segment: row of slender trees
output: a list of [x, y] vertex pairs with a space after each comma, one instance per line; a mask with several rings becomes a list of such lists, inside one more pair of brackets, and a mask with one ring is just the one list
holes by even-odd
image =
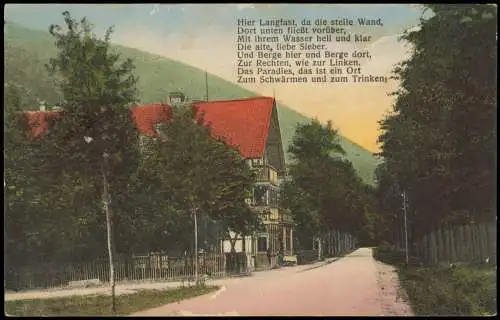
[[4, 83], [4, 133], [6, 244], [6, 259], [8, 268], [53, 263], [88, 261], [113, 253], [138, 253], [162, 250], [192, 251], [194, 246], [194, 215], [202, 222], [217, 222], [218, 230], [225, 234], [230, 229], [240, 233], [248, 233], [260, 226], [259, 218], [251, 212], [244, 200], [249, 196], [254, 176], [238, 153], [220, 140], [211, 139], [208, 127], [199, 125], [192, 107], [178, 107], [173, 109], [173, 120], [159, 128], [160, 137], [146, 139], [142, 144], [144, 150], [140, 150], [140, 136], [130, 116], [130, 107], [138, 101], [133, 61], [123, 59], [110, 48], [111, 28], [107, 31], [104, 39], [98, 39], [93, 33], [89, 22], [85, 18], [78, 22], [66, 11], [64, 15], [65, 28], [51, 25], [50, 32], [54, 38], [58, 53], [47, 65], [63, 94], [62, 110], [58, 117], [49, 120], [47, 132], [39, 138], [33, 136], [24, 110], [31, 109], [36, 102], [27, 89], [12, 83]]
[[372, 220], [377, 226], [377, 239], [395, 243], [401, 228], [403, 201], [401, 195], [404, 191], [408, 198], [408, 231], [415, 240], [441, 226], [496, 221], [496, 136], [497, 98], [497, 9], [495, 5], [479, 4], [434, 4], [423, 6], [430, 18], [422, 18], [418, 29], [405, 34], [403, 38], [413, 46], [413, 55], [394, 69], [394, 77], [400, 81], [399, 89], [394, 93], [395, 103], [391, 113], [380, 122], [382, 133], [379, 138], [384, 161], [376, 170], [378, 186], [376, 191], [379, 204], [378, 216]]

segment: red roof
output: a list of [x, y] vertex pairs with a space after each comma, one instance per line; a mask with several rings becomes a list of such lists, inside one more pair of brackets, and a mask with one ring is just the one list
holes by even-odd
[[26, 114], [29, 126], [31, 127], [33, 136], [38, 137], [45, 133], [47, 129], [47, 120], [50, 118], [54, 118], [59, 116], [59, 112], [55, 111], [27, 111]]
[[[205, 124], [210, 125], [212, 137], [216, 138], [223, 137], [226, 143], [233, 147], [237, 147], [241, 155], [246, 158], [257, 158], [262, 156], [265, 150], [274, 104], [274, 99], [269, 97], [257, 97], [245, 99], [201, 102], [193, 104], [198, 110], [199, 117], [203, 113]], [[131, 110], [133, 119], [141, 135], [156, 136], [155, 124], [168, 121], [171, 117], [171, 107], [167, 104], [138, 105]], [[48, 112], [36, 111], [27, 113], [35, 136], [42, 134], [46, 129], [45, 117], [58, 114], [56, 112]]]
[[204, 116], [205, 123], [210, 126], [212, 136], [217, 137], [224, 137], [226, 142], [231, 146], [238, 147], [241, 155], [246, 158], [258, 158], [263, 156], [265, 149], [271, 121], [272, 112], [274, 105], [274, 99], [267, 97], [259, 97], [255, 98], [236, 100], [216, 101], [202, 102], [194, 104]]
[[137, 128], [141, 134], [149, 136], [153, 136], [157, 135], [156, 131], [154, 127], [156, 123], [162, 123], [170, 120], [171, 116], [171, 107], [167, 104], [152, 104], [150, 105], [145, 105], [137, 106], [132, 108], [132, 117], [135, 123]]

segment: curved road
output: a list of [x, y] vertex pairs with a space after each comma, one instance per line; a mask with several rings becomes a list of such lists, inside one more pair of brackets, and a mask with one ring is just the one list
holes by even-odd
[[132, 316], [162, 316], [173, 315], [190, 316], [213, 315], [323, 315], [334, 316], [343, 315], [350, 316], [412, 315], [411, 309], [399, 294], [397, 277], [390, 266], [381, 263], [373, 260], [371, 248], [361, 248], [347, 256], [331, 263], [308, 269], [283, 269], [278, 271], [241, 279], [229, 283], [219, 289], [216, 293], [166, 305], [134, 314]]

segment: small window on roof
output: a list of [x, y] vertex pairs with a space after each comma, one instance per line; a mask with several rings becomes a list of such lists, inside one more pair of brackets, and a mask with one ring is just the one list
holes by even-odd
[[158, 135], [159, 137], [161, 134], [161, 123], [159, 122], [155, 124], [154, 127], [155, 131]]

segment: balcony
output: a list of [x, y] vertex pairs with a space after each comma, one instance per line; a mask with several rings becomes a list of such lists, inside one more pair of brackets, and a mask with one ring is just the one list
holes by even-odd
[[258, 210], [259, 214], [263, 220], [264, 224], [273, 223], [278, 223], [279, 221], [280, 215], [278, 209], [274, 208], [269, 208], [271, 209], [262, 210]]
[[275, 185], [278, 185], [278, 176], [276, 170], [271, 167], [267, 166], [263, 166], [265, 167], [255, 168], [254, 171], [256, 174], [256, 182], [268, 182]]
[[248, 203], [252, 206], [257, 207], [263, 207], [278, 208], [279, 202], [279, 191], [278, 187], [268, 184], [258, 184], [253, 186], [253, 196]]

